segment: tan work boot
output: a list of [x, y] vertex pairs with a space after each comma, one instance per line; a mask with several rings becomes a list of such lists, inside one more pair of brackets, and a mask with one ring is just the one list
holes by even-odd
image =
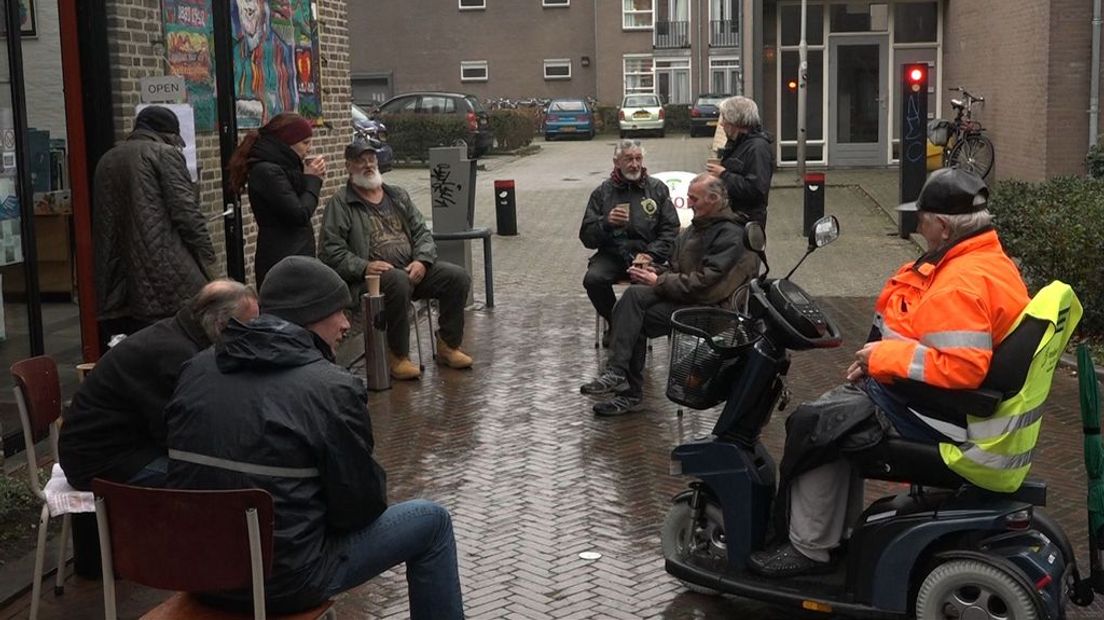
[[407, 357], [400, 357], [388, 352], [388, 364], [390, 373], [393, 378], [397, 380], [409, 380], [418, 379], [421, 374], [419, 366], [415, 364]]
[[438, 336], [436, 343], [437, 351], [437, 359], [439, 363], [443, 363], [452, 368], [457, 369], [463, 369], [471, 367], [473, 359], [458, 348], [453, 348], [449, 346]]

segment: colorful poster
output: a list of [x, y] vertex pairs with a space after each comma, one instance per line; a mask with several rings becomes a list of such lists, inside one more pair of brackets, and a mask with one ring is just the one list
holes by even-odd
[[215, 99], [213, 52], [214, 47], [211, 11], [211, 0], [162, 0], [169, 74], [181, 76], [185, 79], [189, 102], [194, 110], [196, 130], [202, 132], [214, 131], [217, 121]]
[[298, 112], [313, 120], [321, 117], [320, 82], [318, 71], [318, 38], [311, 0], [235, 0], [231, 5], [231, 18], [234, 40], [234, 72], [237, 116], [239, 128], [259, 127], [277, 114], [287, 111]]

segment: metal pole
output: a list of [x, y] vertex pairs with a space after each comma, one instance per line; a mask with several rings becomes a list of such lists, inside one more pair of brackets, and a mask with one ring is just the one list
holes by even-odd
[[1101, 12], [1101, 0], [1094, 0], [1093, 8], [1091, 62], [1090, 67], [1090, 98], [1089, 121], [1089, 147], [1095, 146], [1098, 140], [1100, 105], [1099, 101], [1101, 57], [1101, 27], [1102, 23]]
[[215, 46], [216, 84], [223, 196], [222, 200], [224, 221], [227, 269], [227, 276], [245, 283], [244, 242], [240, 195], [232, 189], [230, 182], [229, 161], [237, 145], [236, 100], [233, 70], [234, 66], [230, 0], [212, 0], [212, 12]]
[[804, 183], [806, 168], [807, 114], [807, 88], [808, 62], [806, 34], [807, 8], [807, 0], [802, 0], [801, 5], [799, 53], [798, 99], [797, 106], [797, 162], [798, 182]]

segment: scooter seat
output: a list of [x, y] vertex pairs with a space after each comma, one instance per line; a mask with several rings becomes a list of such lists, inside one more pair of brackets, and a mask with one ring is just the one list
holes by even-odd
[[1013, 493], [995, 493], [975, 486], [947, 467], [943, 461], [937, 444], [917, 442], [894, 437], [887, 437], [872, 448], [849, 454], [850, 460], [863, 478], [907, 483], [928, 487], [951, 489], [987, 494], [1029, 503], [1036, 506], [1044, 506], [1046, 502], [1046, 482], [1035, 479], [1028, 479]]

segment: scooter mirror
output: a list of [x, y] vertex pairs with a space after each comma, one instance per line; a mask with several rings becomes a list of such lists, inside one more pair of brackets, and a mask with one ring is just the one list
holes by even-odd
[[764, 252], [766, 241], [765, 233], [760, 223], [753, 221], [745, 224], [745, 237], [744, 239], [745, 247], [754, 252], [759, 253]]
[[837, 218], [831, 214], [816, 221], [810, 233], [809, 240], [809, 248], [810, 250], [822, 247], [835, 241], [839, 236], [839, 223]]

